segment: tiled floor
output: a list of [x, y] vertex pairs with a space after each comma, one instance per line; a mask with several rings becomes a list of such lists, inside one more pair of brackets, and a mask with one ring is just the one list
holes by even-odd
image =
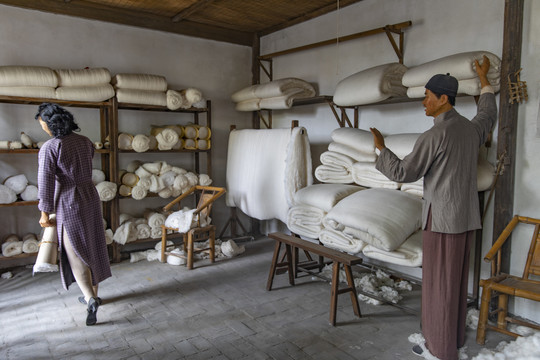
[[[80, 292], [75, 284], [68, 292], [62, 288], [58, 273], [38, 273], [33, 278], [30, 269], [19, 268], [13, 271], [14, 278], [0, 280], [0, 359], [7, 359], [233, 359], [420, 359], [412, 354], [408, 336], [419, 331], [419, 318], [389, 305], [374, 306], [361, 302], [362, 319], [354, 316], [348, 294], [339, 297], [336, 328], [328, 324], [330, 292], [330, 284], [307, 277], [299, 280], [296, 287], [287, 286], [286, 276], [278, 276], [270, 293], [265, 289], [274, 243], [268, 238], [245, 243], [246, 252], [240, 256], [211, 264], [206, 260], [196, 262], [194, 270], [155, 262], [120, 263], [112, 265], [113, 277], [102, 283], [99, 292], [105, 303], [99, 309], [97, 326], [85, 327], [86, 308], [77, 301]], [[469, 330], [466, 347], [470, 359], [482, 349], [475, 342], [475, 330]], [[486, 346], [493, 349], [500, 341], [510, 338], [489, 331]], [[418, 309], [420, 294], [414, 291], [404, 298], [403, 304]]]

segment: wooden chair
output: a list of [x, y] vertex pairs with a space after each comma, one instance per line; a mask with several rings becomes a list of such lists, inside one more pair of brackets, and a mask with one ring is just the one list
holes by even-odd
[[[532, 275], [540, 275], [540, 238], [539, 234], [540, 226], [540, 220], [532, 218], [523, 217], [516, 215], [505, 228], [502, 233], [484, 258], [485, 261], [492, 262], [492, 276], [488, 279], [480, 281], [480, 285], [483, 289], [482, 291], [480, 311], [477, 332], [477, 344], [485, 344], [485, 339], [486, 329], [494, 330], [517, 338], [520, 335], [507, 330], [507, 324], [510, 322], [540, 330], [540, 327], [529, 322], [514, 319], [508, 316], [508, 296], [514, 296], [536, 301], [540, 301], [540, 281], [528, 278]], [[518, 223], [522, 223], [531, 224], [535, 226], [522, 277], [501, 273], [501, 248]], [[493, 313], [497, 313], [497, 325], [495, 326], [488, 324], [489, 309], [492, 296], [498, 296], [498, 304], [497, 308]], [[497, 255], [496, 262], [493, 261], [496, 254]]]
[[[193, 187], [189, 190], [176, 198], [163, 208], [166, 213], [170, 213], [173, 206], [177, 204], [179, 209], [181, 209], [181, 201], [190, 195], [195, 193], [199, 199], [198, 204], [194, 212], [194, 216], [199, 215], [197, 218], [197, 224], [188, 231], [182, 234], [183, 240], [183, 248], [185, 256], [181, 256], [186, 259], [188, 269], [193, 269], [193, 255], [198, 252], [209, 251], [210, 259], [212, 263], [215, 261], [215, 225], [209, 225], [202, 227], [200, 221], [201, 216], [209, 216], [214, 202], [225, 193], [225, 189], [221, 187], [215, 187], [198, 185]], [[167, 227], [162, 224], [161, 262], [166, 262], [166, 255], [179, 256], [166, 250], [167, 234], [167, 230], [179, 231], [178, 229]], [[209, 240], [209, 246], [206, 248], [195, 248], [193, 243]]]

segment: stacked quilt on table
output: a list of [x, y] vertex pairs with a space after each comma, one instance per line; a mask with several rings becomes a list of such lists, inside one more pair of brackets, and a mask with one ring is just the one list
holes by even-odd
[[236, 104], [236, 110], [241, 111], [254, 111], [262, 109], [288, 109], [292, 106], [294, 99], [300, 99], [314, 97], [316, 94], [314, 87], [309, 83], [301, 79], [291, 77], [276, 80], [263, 84], [253, 85], [235, 92], [231, 97]]
[[237, 207], [249, 216], [261, 220], [278, 219], [286, 223], [289, 207], [294, 206], [294, 195], [299, 189], [312, 184], [310, 148], [306, 130], [301, 127], [291, 129], [268, 129], [262, 130], [248, 129], [231, 131], [229, 138], [226, 181], [227, 185], [226, 202], [229, 207]]
[[340, 81], [337, 86], [333, 99], [334, 103], [339, 106], [352, 106], [376, 103], [387, 99], [392, 96], [401, 97], [405, 96], [407, 89], [403, 86], [402, 81], [403, 74], [407, 71], [407, 67], [399, 63], [389, 63], [364, 70], [356, 73]]
[[484, 55], [488, 57], [491, 65], [487, 75], [490, 82], [495, 91], [500, 91], [500, 70], [501, 60], [495, 55], [486, 51], [474, 51], [455, 54], [431, 61], [421, 65], [408, 69], [403, 76], [403, 85], [407, 87], [407, 96], [411, 98], [420, 98], [424, 97], [425, 85], [434, 74], [444, 74], [448, 73], [453, 76], [458, 80], [458, 94], [473, 95], [480, 95], [481, 85], [475, 69], [475, 59], [482, 63]]

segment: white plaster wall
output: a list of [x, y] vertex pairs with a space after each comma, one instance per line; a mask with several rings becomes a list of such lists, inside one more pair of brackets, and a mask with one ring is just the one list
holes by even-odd
[[[119, 73], [146, 73], [166, 76], [170, 88], [177, 89], [195, 87], [201, 90], [206, 98], [212, 100], [212, 161], [214, 185], [225, 186], [226, 154], [229, 126], [235, 124], [239, 128], [250, 126], [251, 115], [236, 112], [229, 94], [251, 83], [251, 49], [247, 47], [132, 27], [99, 22], [0, 5], [0, 65], [36, 65], [59, 69], [64, 68], [107, 67], [113, 75]], [[38, 106], [0, 104], [0, 140], [17, 139], [23, 130], [35, 139], [42, 140], [48, 139], [33, 118]], [[149, 133], [151, 124], [192, 121], [193, 116], [150, 112], [120, 111], [119, 130], [133, 133]], [[34, 207], [0, 208], [0, 234], [15, 233], [22, 235], [28, 232], [39, 233], [38, 210]], [[34, 185], [37, 178], [37, 155], [11, 155], [0, 154], [0, 182], [10, 175], [24, 173]], [[70, 108], [82, 129], [81, 133], [95, 140], [99, 140], [99, 114], [97, 110]], [[120, 166], [124, 166], [131, 160], [155, 161], [164, 160], [175, 165], [185, 165], [187, 169], [194, 166], [190, 155], [176, 155], [150, 154], [144, 155], [124, 154], [119, 157]], [[158, 198], [147, 201], [121, 200], [121, 209], [136, 216], [147, 206], [156, 207], [163, 206], [167, 202]], [[214, 221], [220, 230], [230, 214], [221, 198], [215, 206]], [[202, 156], [201, 172], [207, 168]], [[95, 156], [95, 165], [99, 167], [99, 156]], [[200, 120], [204, 125], [204, 114]], [[7, 214], [14, 213], [14, 217]]]
[[[337, 34], [343, 36], [410, 20], [413, 26], [405, 30], [404, 55], [404, 64], [410, 67], [454, 53], [477, 50], [487, 50], [501, 57], [504, 21], [504, 1], [482, 0], [473, 1], [465, 0], [448, 1], [444, 0], [365, 0], [354, 5], [264, 37], [261, 41], [261, 55], [335, 38]], [[540, 150], [539, 87], [539, 41], [536, 35], [540, 30], [539, 17], [540, 5], [538, 1], [526, 0], [523, 32], [522, 79], [529, 82], [529, 102], [520, 107], [516, 169], [515, 214], [540, 218], [539, 200], [540, 196], [540, 172], [536, 158]], [[338, 82], [351, 74], [380, 64], [399, 61], [384, 33], [343, 43], [273, 58], [274, 79], [291, 76], [298, 77], [315, 84], [321, 95], [332, 95]], [[420, 101], [416, 103], [364, 107], [360, 109], [360, 128], [365, 129], [374, 126], [380, 129], [383, 134], [417, 132], [423, 132], [432, 126], [432, 118], [426, 118]], [[274, 128], [289, 126], [291, 120], [296, 119], [307, 128], [311, 142], [314, 168], [318, 165], [320, 152], [325, 151], [330, 140], [330, 132], [339, 126], [326, 104], [311, 106], [302, 106], [286, 111], [273, 111]], [[525, 262], [519, 254], [526, 253], [531, 234], [518, 231], [513, 241], [511, 270], [521, 273]], [[517, 301], [512, 312], [540, 322], [540, 308], [539, 304]], [[493, 202], [488, 209], [484, 226], [482, 255], [491, 248], [492, 234]], [[457, 109], [463, 116], [472, 117], [476, 113], [473, 99], [458, 98]], [[494, 162], [496, 153], [496, 142], [488, 153], [488, 159]], [[489, 277], [489, 265], [482, 264], [482, 278]], [[414, 276], [419, 275], [419, 271], [409, 271]], [[268, 81], [263, 77], [262, 82]]]

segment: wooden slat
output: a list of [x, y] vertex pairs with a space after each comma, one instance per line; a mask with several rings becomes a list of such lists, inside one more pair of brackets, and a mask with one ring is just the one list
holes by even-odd
[[[513, 212], [515, 177], [516, 143], [518, 115], [519, 104], [509, 104], [508, 75], [513, 74], [521, 68], [522, 30], [524, 0], [506, 0], [505, 5], [503, 42], [502, 51], [500, 102], [497, 153], [497, 158], [506, 153], [503, 172], [499, 177], [495, 187], [493, 236], [492, 240], [494, 244], [498, 237], [513, 217]], [[503, 248], [501, 263], [501, 271], [508, 273], [510, 269], [510, 242], [506, 242]]]
[[171, 20], [171, 21], [176, 22], [182, 21], [188, 17], [192, 14], [202, 9], [215, 0], [200, 0], [196, 2], [196, 3], [189, 7], [183, 10], [174, 16]]
[[232, 43], [247, 46], [251, 46], [252, 42], [252, 33], [203, 24], [190, 21], [172, 22], [169, 17], [140, 12], [127, 9], [122, 9], [103, 5], [83, 0], [66, 3], [62, 1], [40, 0], [0, 0], [0, 4], [2, 4], [72, 16], [115, 23], [145, 28], [190, 36]]

